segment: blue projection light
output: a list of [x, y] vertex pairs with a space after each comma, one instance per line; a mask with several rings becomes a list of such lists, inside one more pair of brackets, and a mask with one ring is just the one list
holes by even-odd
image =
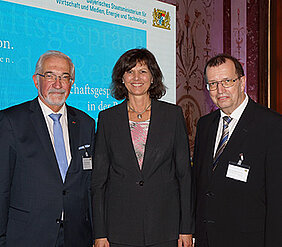
[[32, 80], [32, 76], [35, 70], [35, 65], [40, 55], [49, 50], [59, 50], [70, 56], [74, 63], [76, 68], [76, 78], [67, 102], [71, 105], [80, 109], [86, 112], [91, 116], [96, 119], [99, 111], [119, 103], [109, 95], [109, 89], [112, 69], [116, 61], [126, 50], [138, 47], [146, 47], [147, 36], [146, 31], [129, 27], [94, 20], [51, 11], [7, 2], [1, 2], [0, 8], [0, 109], [1, 109], [33, 99], [38, 94]]

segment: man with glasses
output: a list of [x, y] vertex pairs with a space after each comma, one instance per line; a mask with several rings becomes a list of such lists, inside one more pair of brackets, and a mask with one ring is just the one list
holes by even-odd
[[198, 122], [194, 153], [194, 167], [196, 194], [196, 247], [280, 247], [282, 242], [282, 198], [281, 194], [282, 184], [282, 164], [281, 160], [282, 144], [282, 116], [254, 102], [245, 92], [246, 78], [240, 62], [234, 57], [224, 54], [219, 54], [208, 61], [204, 70], [204, 75], [207, 89], [212, 100], [219, 109], [201, 118]]
[[58, 51], [48, 51], [42, 55], [37, 62], [33, 80], [38, 92], [38, 97], [33, 100], [4, 110], [0, 112], [0, 240], [0, 246], [11, 247], [28, 247], [32, 246], [49, 247], [87, 247], [92, 246], [92, 234], [90, 206], [90, 180], [91, 176], [95, 121], [82, 111], [65, 104], [75, 79], [75, 69], [70, 57]]

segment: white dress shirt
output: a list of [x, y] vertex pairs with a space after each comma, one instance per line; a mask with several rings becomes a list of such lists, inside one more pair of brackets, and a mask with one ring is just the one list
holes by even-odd
[[[232, 112], [230, 116], [232, 119], [232, 120], [229, 124], [228, 129], [229, 127], [229, 131], [228, 140], [229, 140], [240, 118], [247, 105], [249, 99], [247, 95], [247, 94], [244, 95], [246, 96], [243, 102]], [[225, 114], [222, 110], [220, 110], [220, 114], [221, 114], [217, 132], [215, 144], [214, 149], [213, 157], [214, 157], [218, 146], [221, 138], [223, 126], [223, 117], [229, 115]]]
[[69, 140], [68, 124], [67, 117], [67, 111], [65, 103], [62, 108], [57, 112], [53, 112], [50, 108], [43, 103], [39, 97], [38, 98], [39, 104], [42, 110], [48, 129], [51, 140], [53, 145], [54, 151], [55, 152], [54, 140], [53, 129], [53, 120], [48, 116], [53, 113], [56, 114], [57, 114], [61, 113], [62, 115], [60, 119], [60, 122], [62, 127], [66, 153], [68, 164], [69, 167], [71, 160], [72, 157], [71, 156]]

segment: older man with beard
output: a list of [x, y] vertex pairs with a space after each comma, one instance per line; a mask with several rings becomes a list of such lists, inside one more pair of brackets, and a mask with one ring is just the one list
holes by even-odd
[[75, 70], [71, 59], [66, 55], [58, 51], [48, 51], [39, 58], [33, 78], [34, 83], [38, 91], [38, 97], [33, 100], [4, 110], [0, 112], [0, 153], [1, 157], [0, 174], [0, 246], [11, 247], [24, 247], [37, 246], [46, 247], [55, 246], [82, 247], [92, 246], [92, 232], [90, 212], [90, 177], [92, 166], [92, 160], [94, 136], [94, 120], [81, 111], [65, 104], [75, 79]]

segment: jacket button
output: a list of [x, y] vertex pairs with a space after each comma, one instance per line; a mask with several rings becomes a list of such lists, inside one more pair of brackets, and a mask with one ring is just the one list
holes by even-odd
[[60, 219], [56, 219], [56, 223], [59, 224], [61, 223], [61, 220]]
[[66, 193], [66, 190], [63, 190], [62, 193], [64, 195], [66, 195], [67, 191]]
[[139, 185], [142, 186], [144, 185], [144, 181], [142, 179], [140, 182], [139, 180]]

